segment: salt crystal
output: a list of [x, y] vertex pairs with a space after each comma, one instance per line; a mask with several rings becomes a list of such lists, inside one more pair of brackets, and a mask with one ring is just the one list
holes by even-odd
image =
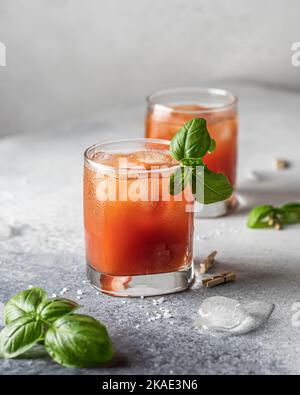
[[54, 292], [52, 295], [52, 298], [56, 298], [57, 296]]
[[33, 288], [34, 286], [33, 285], [29, 285], [28, 288], [29, 289]]
[[136, 329], [140, 328], [140, 325], [138, 323], [135, 327]]
[[172, 317], [172, 315], [169, 311], [165, 311], [163, 315], [164, 318], [168, 319]]
[[76, 299], [82, 299], [81, 296], [76, 296]]
[[142, 296], [140, 296], [141, 299], [145, 299], [144, 298], [143, 294]]
[[156, 314], [155, 317], [155, 319], [160, 319], [161, 318], [161, 314]]
[[155, 305], [157, 305], [162, 304], [164, 301], [165, 300], [164, 297], [162, 297], [160, 298], [155, 300], [154, 298], [153, 303]]
[[83, 295], [83, 294], [82, 290], [78, 289], [80, 290], [77, 290], [77, 295]]

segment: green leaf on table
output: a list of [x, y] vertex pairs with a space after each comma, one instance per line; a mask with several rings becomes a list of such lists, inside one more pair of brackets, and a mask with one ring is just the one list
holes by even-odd
[[45, 346], [51, 357], [60, 364], [67, 367], [79, 367], [81, 368], [94, 366], [111, 360], [113, 355], [113, 348], [105, 326], [101, 323], [93, 318], [85, 315], [70, 314], [61, 318], [54, 322], [47, 332], [45, 339]]
[[47, 293], [43, 289], [36, 287], [32, 287], [34, 288], [24, 290], [20, 292], [14, 296], [5, 304], [4, 313], [4, 319], [6, 324], [8, 324], [19, 318], [28, 314], [34, 316], [37, 308], [40, 303], [47, 298]]
[[63, 316], [72, 312], [81, 307], [81, 306], [74, 301], [64, 298], [56, 298], [52, 299], [48, 299], [41, 302], [37, 309], [37, 314], [41, 319], [46, 321], [50, 323], [54, 322], [57, 319]]
[[282, 210], [290, 210], [298, 213], [300, 217], [300, 203], [291, 202], [293, 203], [289, 203], [285, 204], [282, 206], [281, 207]]
[[269, 217], [274, 215], [275, 214], [275, 210], [273, 206], [271, 205], [259, 205], [261, 206], [257, 206], [251, 210], [248, 216], [248, 220], [247, 225], [250, 228], [262, 228], [271, 227], [268, 223], [268, 221]]
[[233, 194], [233, 189], [227, 178], [224, 174], [220, 173], [215, 173], [211, 171], [204, 165], [204, 172], [197, 171], [197, 169], [193, 169], [192, 185], [192, 189], [198, 202], [204, 204], [211, 204], [228, 199]]
[[210, 148], [212, 144], [210, 135], [207, 129], [206, 120], [201, 118], [195, 118], [184, 125], [176, 134], [171, 141], [170, 146], [170, 150], [171, 154], [176, 160], [180, 161], [184, 158], [194, 158], [203, 157], [207, 152]]
[[0, 356], [6, 359], [14, 358], [22, 354], [32, 348], [37, 342], [43, 338], [44, 328], [42, 323], [27, 315], [25, 315], [15, 320], [6, 326], [0, 333]]
[[289, 203], [280, 207], [281, 217], [282, 223], [285, 224], [293, 224], [300, 223], [300, 204], [298, 203]]

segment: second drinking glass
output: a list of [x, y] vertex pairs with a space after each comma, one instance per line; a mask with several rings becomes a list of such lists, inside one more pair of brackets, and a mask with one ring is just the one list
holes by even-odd
[[[196, 117], [202, 118], [206, 119], [209, 132], [216, 141], [217, 147], [215, 151], [211, 154], [207, 154], [204, 160], [210, 170], [224, 173], [234, 187], [236, 183], [237, 163], [238, 120], [237, 99], [232, 93], [219, 89], [193, 88], [172, 88], [157, 91], [147, 98], [148, 107], [146, 116], [145, 127], [145, 136], [149, 138], [158, 138], [171, 140], [177, 131], [188, 121]], [[207, 217], [216, 217], [224, 215], [231, 211], [236, 206], [237, 202], [234, 193], [229, 200], [206, 206], [201, 207], [201, 215]]]

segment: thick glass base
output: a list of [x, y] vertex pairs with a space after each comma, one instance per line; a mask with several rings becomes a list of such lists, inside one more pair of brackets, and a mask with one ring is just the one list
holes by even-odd
[[113, 276], [98, 272], [87, 263], [87, 278], [91, 285], [99, 291], [113, 296], [124, 297], [140, 297], [155, 296], [167, 294], [184, 291], [192, 285], [194, 278], [193, 264], [185, 270], [167, 273], [143, 275], [129, 276]]
[[238, 202], [237, 198], [235, 194], [234, 194], [227, 200], [216, 203], [208, 205], [205, 205], [195, 202], [195, 206], [194, 211], [196, 219], [197, 218], [216, 218], [228, 215], [235, 211], [238, 206]]

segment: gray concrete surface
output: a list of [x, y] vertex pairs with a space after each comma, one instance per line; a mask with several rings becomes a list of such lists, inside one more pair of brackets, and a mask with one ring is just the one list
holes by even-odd
[[[36, 360], [26, 359], [0, 361], [0, 372], [6, 374], [167, 374], [171, 372], [175, 374], [285, 374], [300, 373], [300, 330], [294, 304], [300, 301], [299, 287], [300, 281], [300, 225], [292, 226], [281, 232], [248, 230], [245, 225], [247, 211], [254, 204], [300, 200], [299, 116], [300, 96], [293, 93], [239, 86], [233, 87], [240, 97], [241, 118], [239, 176], [240, 209], [232, 216], [215, 220], [200, 220], [196, 221], [195, 256], [196, 262], [214, 249], [219, 250], [218, 270], [232, 269], [238, 274], [237, 282], [209, 290], [201, 288], [166, 297], [163, 306], [173, 313], [174, 319], [148, 322], [147, 313], [158, 309], [150, 299], [124, 300], [100, 295], [85, 282], [85, 271], [82, 220], [82, 154], [85, 147], [98, 141], [127, 136], [140, 136], [143, 132], [144, 106], [116, 107], [102, 112], [88, 121], [70, 123], [62, 127], [34, 134], [9, 136], [0, 140], [0, 303], [18, 291], [31, 285], [43, 286], [49, 293], [58, 293], [65, 286], [71, 289], [65, 296], [75, 298], [77, 289], [83, 289], [82, 311], [95, 316], [107, 325], [116, 350], [116, 357], [109, 366], [96, 369], [81, 370], [65, 369], [54, 363], [41, 353]], [[245, 336], [222, 339], [201, 335], [194, 327], [198, 307], [206, 296], [221, 295], [236, 298], [241, 301], [266, 300], [275, 303], [276, 308], [269, 322], [257, 331]], [[278, 156], [288, 159], [294, 164], [288, 171], [276, 172], [272, 166], [272, 160]], [[259, 179], [252, 179], [254, 170]]]

